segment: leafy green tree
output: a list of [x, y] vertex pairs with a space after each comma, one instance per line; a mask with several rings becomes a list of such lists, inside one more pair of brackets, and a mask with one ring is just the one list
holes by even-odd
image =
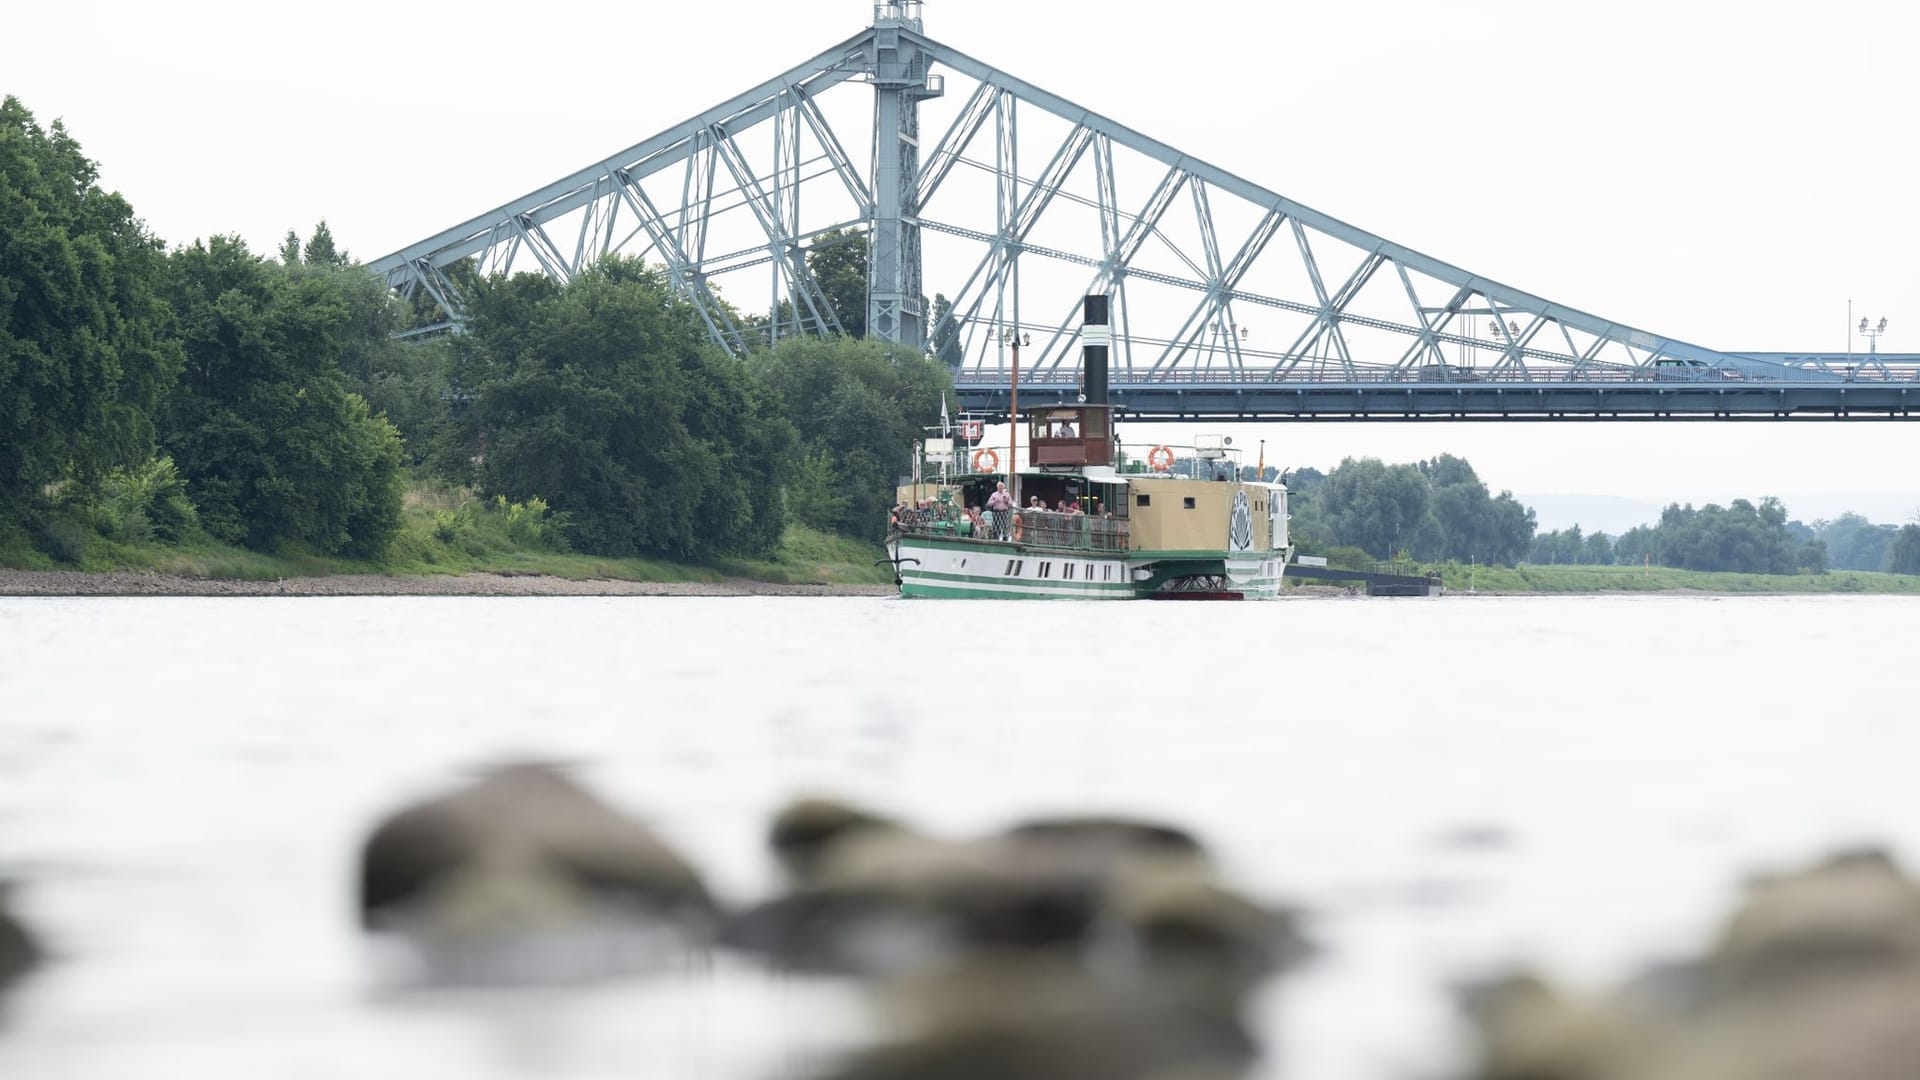
[[675, 297], [663, 277], [634, 260], [609, 257], [563, 286], [533, 274], [475, 282], [466, 333], [454, 339], [450, 385], [453, 397], [471, 403], [453, 428], [478, 466], [476, 479], [487, 489], [518, 501], [541, 496], [572, 523], [575, 548], [611, 555], [650, 554], [686, 559], [764, 552], [778, 543], [786, 518], [780, 490], [792, 468], [794, 434], [771, 396], [735, 361], [710, 344], [697, 311]]
[[1489, 507], [1489, 522], [1485, 540], [1486, 562], [1503, 565], [1513, 565], [1519, 562], [1536, 530], [1536, 519], [1534, 511], [1520, 503], [1507, 490], [1492, 500]]
[[402, 440], [392, 425], [369, 414], [365, 401], [344, 389], [339, 360], [358, 337], [386, 332], [386, 325], [366, 325], [355, 317], [351, 295], [357, 273], [298, 274], [252, 254], [238, 237], [217, 237], [174, 252], [167, 260], [165, 294], [173, 308], [187, 362], [166, 410], [163, 437], [199, 508], [202, 525], [215, 536], [263, 550], [292, 546], [373, 559], [381, 555], [400, 524]]
[[1582, 550], [1581, 563], [1589, 565], [1612, 565], [1614, 561], [1613, 545], [1609, 536], [1604, 532], [1596, 532], [1587, 538]]
[[951, 302], [942, 294], [936, 293], [932, 303], [929, 347], [935, 359], [949, 367], [958, 367], [963, 361], [959, 324], [948, 319], [952, 312]]
[[389, 420], [402, 434], [405, 460], [414, 466], [431, 463], [447, 422], [451, 400], [448, 384], [450, 345], [444, 337], [397, 340], [392, 333], [410, 318], [410, 310], [393, 296], [382, 281], [348, 261], [344, 252], [338, 251], [324, 219], [304, 244], [290, 229], [280, 248], [281, 266], [294, 280], [325, 275], [329, 292], [344, 310], [344, 331], [336, 336], [340, 349], [338, 360], [345, 388], [365, 400], [371, 413]]
[[[796, 505], [819, 499], [819, 505], [797, 505], [796, 512], [803, 520], [853, 536], [881, 539], [898, 479], [909, 470], [912, 442], [925, 436], [925, 428], [937, 422], [942, 393], [951, 389], [947, 371], [936, 361], [889, 343], [828, 339], [793, 339], [751, 359], [755, 374], [777, 398], [798, 432], [809, 464], [792, 494]], [[823, 488], [834, 494], [822, 499]]]
[[863, 339], [866, 335], [869, 240], [864, 233], [834, 230], [822, 234], [816, 238], [806, 257], [808, 269], [819, 286], [841, 328], [850, 337]]
[[1644, 525], [1634, 527], [1621, 535], [1614, 545], [1615, 563], [1619, 565], [1643, 565], [1650, 561], [1657, 542], [1657, 534], [1654, 527]]
[[314, 232], [305, 245], [302, 257], [305, 264], [312, 267], [338, 269], [349, 265], [349, 259], [344, 251], [338, 250], [327, 223], [323, 219], [317, 223]]
[[1909, 523], [1901, 526], [1893, 542], [1890, 560], [1891, 572], [1903, 574], [1920, 574], [1920, 524]]
[[1876, 525], [1858, 513], [1846, 513], [1830, 522], [1816, 522], [1813, 535], [1824, 542], [1829, 554], [1829, 563], [1833, 568], [1872, 571], [1888, 570], [1897, 528], [1891, 525]]
[[1289, 534], [1294, 544], [1305, 552], [1324, 553], [1334, 545], [1334, 538], [1324, 512], [1324, 502], [1321, 496], [1324, 491], [1326, 475], [1310, 466], [1283, 473], [1282, 478], [1288, 489]]
[[1585, 541], [1581, 528], [1576, 524], [1564, 530], [1556, 530], [1535, 535], [1527, 555], [1527, 561], [1534, 564], [1551, 565], [1575, 565], [1580, 563]]
[[1828, 554], [1824, 541], [1812, 537], [1801, 541], [1795, 549], [1795, 568], [1800, 572], [1812, 574], [1822, 574], [1828, 570]]
[[1712, 503], [1696, 511], [1692, 506], [1668, 505], [1653, 531], [1651, 552], [1654, 562], [1686, 569], [1778, 574], [1793, 573], [1806, 559], [1788, 531], [1785, 509], [1777, 498], [1767, 497], [1758, 506], [1742, 498], [1724, 508]]
[[0, 512], [33, 510], [50, 484], [69, 478], [91, 491], [111, 468], [145, 462], [154, 451], [152, 415], [181, 368], [181, 350], [166, 337], [167, 313], [154, 288], [164, 254], [121, 196], [99, 189], [97, 168], [58, 120], [43, 130], [18, 98], [0, 100]]
[[1431, 493], [1425, 476], [1417, 466], [1409, 464], [1387, 466], [1377, 458], [1345, 459], [1327, 475], [1324, 497], [1331, 530], [1340, 543], [1351, 544], [1390, 559], [1400, 549], [1403, 539], [1410, 541], [1428, 513]]

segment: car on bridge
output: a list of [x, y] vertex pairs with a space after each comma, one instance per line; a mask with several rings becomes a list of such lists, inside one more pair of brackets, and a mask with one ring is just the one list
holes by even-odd
[[1654, 360], [1651, 377], [1657, 381], [1708, 381], [1745, 379], [1745, 373], [1733, 368], [1719, 367], [1697, 359], [1664, 357]]
[[1442, 364], [1428, 364], [1419, 368], [1417, 374], [1418, 382], [1476, 382], [1481, 380], [1481, 376], [1475, 368], [1460, 365]]

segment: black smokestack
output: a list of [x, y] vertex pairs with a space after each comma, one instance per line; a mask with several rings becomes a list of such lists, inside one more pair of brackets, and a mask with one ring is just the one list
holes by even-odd
[[1109, 297], [1102, 294], [1085, 295], [1083, 302], [1083, 378], [1082, 391], [1086, 404], [1106, 404], [1108, 400], [1108, 366], [1110, 334], [1109, 319]]

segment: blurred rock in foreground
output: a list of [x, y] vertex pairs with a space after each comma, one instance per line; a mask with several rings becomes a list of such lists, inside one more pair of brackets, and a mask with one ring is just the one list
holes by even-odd
[[8, 910], [8, 902], [13, 883], [0, 880], [0, 988], [35, 966], [40, 957], [40, 950], [24, 927]]
[[834, 1080], [967, 1077], [1227, 1080], [1242, 1075], [1259, 1054], [1241, 1014], [1255, 985], [1304, 952], [1292, 913], [1244, 896], [1219, 877], [1201, 841], [1176, 826], [1121, 817], [1082, 816], [1039, 819], [975, 838], [927, 836], [882, 813], [824, 798], [791, 803], [773, 822], [769, 843], [788, 875], [789, 891], [742, 914], [729, 928], [727, 940], [784, 968], [852, 974], [867, 979], [887, 1042], [844, 1063]]
[[1257, 1049], [1235, 1017], [1204, 1010], [1188, 1010], [1162, 1000], [1082, 1000], [1078, 1009], [1054, 1008], [1026, 1016], [1004, 1016], [924, 1030], [857, 1055], [826, 1076], [831, 1080], [1179, 1080], [1239, 1080], [1257, 1058]]
[[1909, 1080], [1920, 1075], [1920, 887], [1880, 851], [1842, 853], [1803, 871], [1756, 880], [1716, 941], [1697, 958], [1649, 972], [1603, 1001], [1578, 1001], [1535, 978], [1519, 976], [1475, 992], [1469, 1003], [1482, 1040], [1476, 1080]]
[[361, 866], [360, 910], [365, 927], [402, 946], [422, 978], [433, 983], [480, 985], [565, 982], [672, 966], [712, 941], [719, 913], [695, 869], [644, 826], [613, 809], [555, 766], [527, 763], [494, 768], [461, 789], [400, 809], [380, 823], [365, 843]]
[[1302, 949], [1292, 913], [1254, 903], [1219, 881], [1200, 842], [1175, 827], [1120, 818], [1068, 818], [1033, 821], [985, 837], [956, 839], [927, 836], [875, 812], [823, 799], [804, 799], [789, 806], [774, 822], [769, 841], [792, 883], [788, 892], [744, 914], [729, 928], [728, 941], [786, 968], [870, 975], [912, 973], [998, 950], [1060, 950], [1116, 974], [1203, 956], [1220, 973], [1251, 980], [1296, 957]]

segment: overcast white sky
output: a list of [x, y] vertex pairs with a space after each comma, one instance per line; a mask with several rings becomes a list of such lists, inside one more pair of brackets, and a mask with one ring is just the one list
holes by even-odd
[[[1912, 183], [1920, 93], [1907, 72], [1920, 20], [1909, 5], [1888, 3], [1394, 3], [1181, 5], [1173, 17], [1144, 17], [1147, 5], [928, 0], [924, 13], [929, 35], [1155, 138], [1353, 224], [1541, 296], [1681, 340], [1730, 349], [1845, 348], [1848, 313], [1890, 320], [1883, 350], [1920, 353], [1920, 207]], [[0, 92], [18, 95], [43, 123], [60, 118], [156, 233], [171, 243], [236, 232], [261, 252], [324, 217], [352, 255], [371, 259], [484, 211], [634, 143], [791, 67], [869, 25], [873, 5], [852, 0], [686, 4], [212, 3], [141, 4], [73, 0], [12, 6], [0, 24]], [[1815, 494], [1878, 495], [1876, 519], [1901, 520], [1920, 507], [1920, 426], [1909, 424], [1474, 424], [1238, 426], [1235, 442], [1267, 440], [1267, 459], [1329, 468], [1347, 455], [1406, 461], [1447, 450], [1468, 458], [1496, 490], [1705, 500], [1777, 494], [1808, 518]]]

